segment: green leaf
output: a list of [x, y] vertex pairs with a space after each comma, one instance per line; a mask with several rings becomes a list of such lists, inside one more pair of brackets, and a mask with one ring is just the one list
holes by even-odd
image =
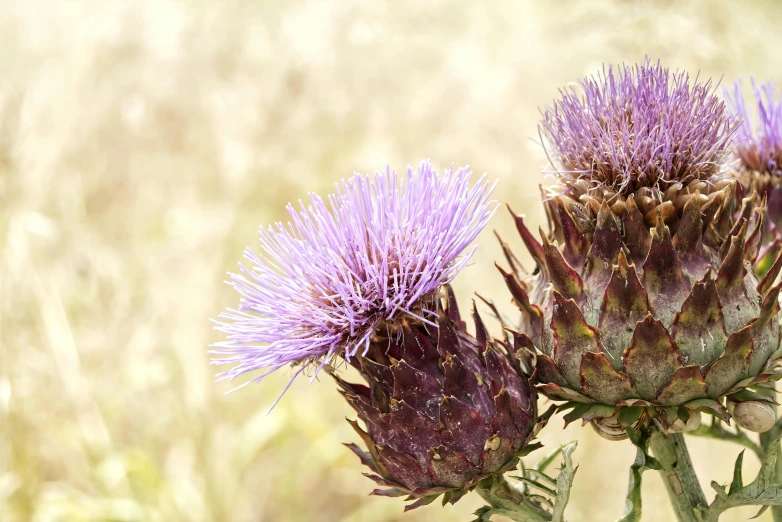
[[580, 404], [584, 404], [581, 402], [571, 401], [567, 401], [556, 406], [556, 412], [561, 412], [569, 410], [574, 408]]
[[450, 498], [449, 498], [448, 502], [453, 505], [469, 492], [469, 490], [454, 490], [454, 492], [453, 490]]
[[773, 398], [766, 395], [760, 394], [755, 392], [748, 389], [744, 389], [742, 390], [730, 395], [730, 399], [736, 402], [759, 401], [771, 403], [773, 404], [775, 402]]
[[645, 466], [645, 456], [642, 448], [637, 448], [636, 459], [630, 469], [630, 474], [625, 504], [626, 506], [625, 512], [618, 522], [637, 522], [641, 520], [642, 509], [641, 488], [641, 480], [643, 471], [647, 469]]
[[545, 456], [535, 465], [533, 469], [537, 471], [543, 472], [563, 450], [563, 446], [559, 446]]
[[662, 469], [661, 463], [648, 454], [649, 439], [651, 432], [647, 426], [642, 426], [637, 430], [627, 429], [628, 435], [632, 443], [636, 446], [637, 450], [635, 461], [631, 466], [627, 492], [625, 504], [626, 508], [624, 513], [618, 522], [640, 522], [642, 513], [642, 499], [641, 495], [642, 477], [643, 472], [649, 469], [657, 470]]
[[531, 486], [545, 493], [555, 496], [558, 492], [546, 486], [535, 480], [528, 478], [520, 477], [522, 481]]
[[[709, 507], [706, 521], [711, 522], [717, 522], [722, 512], [735, 507], [748, 505], [765, 506], [782, 506], [782, 487], [777, 483], [776, 472], [776, 464], [780, 446], [774, 441], [769, 448], [757, 476], [754, 481], [746, 486], [742, 486], [741, 469], [743, 458], [743, 452], [739, 456], [735, 464], [733, 481], [727, 494], [717, 486], [718, 495]], [[761, 509], [757, 517], [765, 510]]]
[[586, 422], [590, 421], [597, 418], [604, 418], [612, 416], [616, 410], [616, 406], [610, 406], [602, 404], [592, 404], [586, 413], [582, 415], [582, 419]]
[[498, 515], [506, 517], [515, 522], [547, 522], [551, 520], [551, 514], [543, 507], [545, 503], [533, 501], [537, 496], [524, 494], [517, 488], [513, 486], [501, 475], [492, 476], [491, 484], [485, 484], [488, 488], [480, 485], [476, 488], [477, 492], [489, 505], [475, 513], [481, 517], [476, 522], [485, 522], [493, 515]]
[[729, 491], [729, 495], [733, 494], [740, 490], [743, 486], [742, 473], [742, 467], [744, 454], [745, 450], [742, 450], [739, 454], [736, 460], [734, 467], [734, 472], [733, 479], [731, 483]]
[[538, 449], [542, 448], [544, 445], [539, 442], [534, 442], [536, 443], [529, 444], [524, 447], [518, 452], [513, 456], [519, 457], [523, 457]]
[[710, 485], [720, 498], [727, 498], [728, 495], [723, 485], [721, 485], [715, 481], [710, 481]]
[[411, 504], [407, 504], [404, 509], [404, 513], [420, 507], [425, 506], [434, 502], [439, 495], [431, 495], [419, 498]]
[[724, 410], [723, 406], [719, 403], [712, 399], [703, 398], [701, 399], [696, 399], [688, 402], [683, 405], [684, 406], [691, 410], [699, 409], [704, 410], [711, 410], [712, 412], [719, 413]]
[[663, 469], [659, 461], [650, 455], [648, 451], [649, 441], [651, 433], [647, 427], [641, 427], [639, 430], [627, 429], [628, 437], [631, 442], [644, 453], [644, 467], [648, 469], [657, 470]]
[[564, 511], [567, 505], [569, 498], [574, 476], [579, 466], [573, 466], [571, 455], [577, 446], [577, 442], [572, 442], [562, 447], [563, 466], [557, 478], [557, 494], [554, 505], [552, 515], [552, 522], [564, 522]]
[[566, 425], [578, 419], [589, 410], [592, 405], [585, 403], [578, 403], [570, 412], [563, 417], [566, 423]]
[[660, 417], [660, 421], [665, 423], [665, 425], [669, 426], [673, 424], [678, 418], [679, 414], [679, 408], [675, 407], [668, 407], [664, 409], [664, 413], [662, 417]]
[[618, 417], [618, 422], [623, 426], [629, 426], [633, 424], [640, 419], [644, 412], [646, 408], [638, 406], [640, 407], [632, 407], [624, 408], [619, 412]]
[[485, 506], [479, 509], [472, 513], [478, 517], [471, 522], [487, 522], [490, 520], [493, 513], [493, 509], [489, 506]]

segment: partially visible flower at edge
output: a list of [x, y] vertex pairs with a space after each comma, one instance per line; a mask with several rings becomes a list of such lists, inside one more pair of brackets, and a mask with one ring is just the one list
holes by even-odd
[[751, 82], [754, 95], [754, 102], [744, 95], [743, 82], [739, 79], [734, 84], [732, 90], [726, 89], [723, 94], [727, 101], [729, 110], [738, 118], [740, 126], [734, 138], [734, 154], [739, 160], [738, 177], [747, 189], [757, 191], [767, 202], [760, 252], [754, 265], [755, 269], [760, 276], [765, 275], [782, 249], [782, 93], [775, 82], [769, 81], [761, 83]]
[[358, 174], [336, 185], [336, 192], [325, 200], [311, 193], [309, 206], [299, 200], [299, 210], [288, 204], [291, 221], [260, 229], [261, 254], [246, 248], [244, 256], [253, 265], [252, 269], [240, 263], [240, 273], [231, 273], [229, 284], [242, 295], [239, 309], [228, 309], [218, 317], [216, 329], [228, 335], [228, 340], [212, 344], [215, 365], [233, 364], [232, 368], [217, 375], [219, 381], [258, 371], [263, 372], [246, 383], [254, 382], [287, 365], [299, 366], [282, 394], [299, 374], [317, 364], [313, 379], [327, 362], [340, 355], [348, 360], [367, 351], [371, 339], [381, 328], [390, 331], [405, 314], [435, 327], [434, 292], [451, 281], [469, 260], [475, 249], [466, 250], [492, 217], [497, 205], [490, 198], [493, 188], [483, 175], [471, 188], [469, 167], [448, 170], [440, 177], [427, 160], [414, 172], [410, 166], [404, 179], [389, 168], [372, 176]]
[[775, 82], [770, 81], [759, 84], [752, 80], [752, 88], [755, 100], [754, 108], [749, 110], [743, 93], [743, 83], [740, 78], [734, 84], [732, 90], [726, 89], [723, 94], [727, 101], [729, 110], [741, 121], [735, 139], [735, 152], [744, 167], [762, 173], [782, 174], [782, 93]]

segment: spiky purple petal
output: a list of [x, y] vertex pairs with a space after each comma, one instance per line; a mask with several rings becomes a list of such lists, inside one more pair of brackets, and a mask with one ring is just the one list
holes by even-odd
[[735, 152], [745, 167], [759, 172], [777, 174], [782, 173], [782, 93], [775, 82], [771, 81], [758, 84], [752, 79], [752, 88], [755, 100], [754, 107], [748, 108], [743, 92], [743, 82], [739, 79], [734, 83], [732, 91], [727, 89], [724, 93], [730, 111], [739, 119], [740, 123], [735, 138]]
[[672, 73], [658, 62], [654, 64], [647, 58], [642, 64], [604, 68], [601, 74], [580, 80], [577, 85], [560, 90], [561, 97], [551, 106], [544, 109], [540, 130], [555, 173], [562, 181], [573, 183], [582, 179], [594, 186], [610, 188], [614, 192], [629, 194], [645, 186], [664, 190], [673, 183], [707, 179], [718, 172], [735, 125], [726, 113], [724, 104], [714, 93], [711, 81], [691, 83], [687, 72]]
[[253, 382], [286, 365], [302, 365], [296, 373], [339, 354], [349, 359], [364, 352], [378, 329], [408, 314], [435, 327], [431, 302], [437, 288], [450, 282], [468, 261], [475, 249], [466, 250], [490, 219], [496, 207], [489, 198], [494, 187], [483, 177], [471, 187], [469, 167], [437, 174], [429, 162], [423, 162], [415, 173], [409, 166], [405, 178], [388, 169], [372, 176], [358, 174], [336, 185], [336, 193], [325, 199], [311, 193], [309, 205], [299, 202], [299, 210], [288, 204], [291, 221], [260, 229], [261, 254], [247, 249], [244, 255], [253, 268], [240, 264], [240, 274], [230, 274], [230, 285], [241, 294], [241, 307], [220, 314], [216, 329], [227, 334], [228, 340], [214, 344], [215, 364], [230, 364], [234, 367], [218, 375], [219, 379], [233, 379], [242, 374], [264, 370]]

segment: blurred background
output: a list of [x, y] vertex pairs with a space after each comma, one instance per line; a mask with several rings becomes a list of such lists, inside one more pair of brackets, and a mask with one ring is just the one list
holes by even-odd
[[[354, 416], [328, 379], [310, 385], [300, 378], [269, 417], [263, 415], [291, 374], [285, 370], [229, 396], [230, 382], [216, 385], [206, 346], [219, 339], [208, 320], [239, 299], [222, 281], [236, 266], [246, 245], [257, 247], [257, 226], [285, 218], [284, 205], [315, 190], [326, 194], [341, 177], [391, 166], [400, 169], [430, 157], [438, 168], [467, 164], [502, 180], [496, 195], [537, 226], [544, 221], [537, 194], [545, 157], [534, 141], [539, 107], [552, 101], [561, 85], [597, 71], [602, 64], [650, 58], [729, 83], [737, 76], [782, 77], [782, 3], [721, 1], [455, 2], [274, 1], [92, 0], [73, 2], [6, 0], [0, 3], [0, 519], [4, 522], [84, 521], [247, 522], [274, 521], [468, 521], [481, 500], [469, 496], [453, 507], [430, 506], [404, 516], [399, 500], [367, 497], [374, 485], [362, 476], [358, 460], [339, 443], [357, 440], [344, 418]], [[579, 438], [575, 459], [580, 465], [567, 517], [573, 521], [612, 521], [622, 514], [629, 466], [635, 454], [630, 444], [600, 440], [591, 429], [574, 425], [564, 430], [558, 417], [541, 436], [548, 448]], [[502, 209], [482, 236], [475, 260], [455, 282], [463, 307], [477, 289], [511, 314], [509, 297], [492, 263], [501, 256], [492, 227], [523, 252], [509, 215]], [[694, 462], [707, 491], [709, 481], [728, 482], [739, 446], [690, 438]], [[644, 480], [645, 521], [673, 520], [661, 480], [650, 471]], [[722, 520], [746, 520], [757, 510], [730, 511]], [[746, 478], [758, 464], [747, 454]]]

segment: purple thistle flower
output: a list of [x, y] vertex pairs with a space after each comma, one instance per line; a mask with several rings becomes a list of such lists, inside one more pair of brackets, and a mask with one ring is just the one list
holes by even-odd
[[[752, 85], [756, 106], [756, 112], [748, 109], [743, 94], [743, 85], [741, 80], [737, 80], [734, 84], [732, 92], [726, 89], [724, 95], [728, 102], [728, 108], [738, 118], [740, 123], [735, 139], [735, 153], [745, 167], [758, 172], [777, 174], [782, 173], [782, 95], [775, 82], [766, 82], [759, 85], [752, 79]], [[754, 115], [757, 114], [757, 126], [753, 128]]]
[[222, 357], [213, 359], [213, 364], [234, 364], [233, 368], [218, 375], [219, 380], [232, 379], [244, 373], [264, 370], [251, 383], [286, 365], [300, 365], [290, 382], [307, 368], [321, 362], [313, 377], [327, 361], [340, 354], [349, 360], [366, 350], [378, 329], [391, 326], [407, 315], [434, 327], [433, 295], [439, 287], [452, 281], [468, 261], [475, 249], [464, 252], [491, 218], [496, 207], [489, 199], [494, 187], [483, 177], [471, 188], [469, 167], [437, 175], [429, 162], [422, 163], [416, 173], [409, 167], [403, 180], [391, 169], [371, 176], [358, 174], [336, 186], [336, 193], [325, 200], [311, 193], [309, 206], [299, 201], [299, 211], [288, 205], [291, 222], [260, 229], [261, 254], [246, 249], [244, 257], [254, 265], [252, 269], [240, 264], [241, 274], [230, 274], [230, 285], [242, 295], [239, 310], [230, 309], [219, 316], [216, 329], [227, 334], [228, 340], [212, 345]]
[[569, 184], [583, 178], [595, 186], [607, 187], [620, 194], [630, 194], [644, 186], [664, 189], [673, 183], [707, 179], [720, 171], [720, 164], [735, 128], [734, 122], [726, 113], [724, 103], [715, 95], [710, 80], [700, 84], [697, 79], [691, 84], [687, 72], [672, 73], [658, 63], [652, 64], [648, 58], [642, 64], [603, 68], [602, 74], [580, 80], [577, 85], [560, 90], [561, 98], [542, 111], [543, 118], [539, 130], [556, 175]]

